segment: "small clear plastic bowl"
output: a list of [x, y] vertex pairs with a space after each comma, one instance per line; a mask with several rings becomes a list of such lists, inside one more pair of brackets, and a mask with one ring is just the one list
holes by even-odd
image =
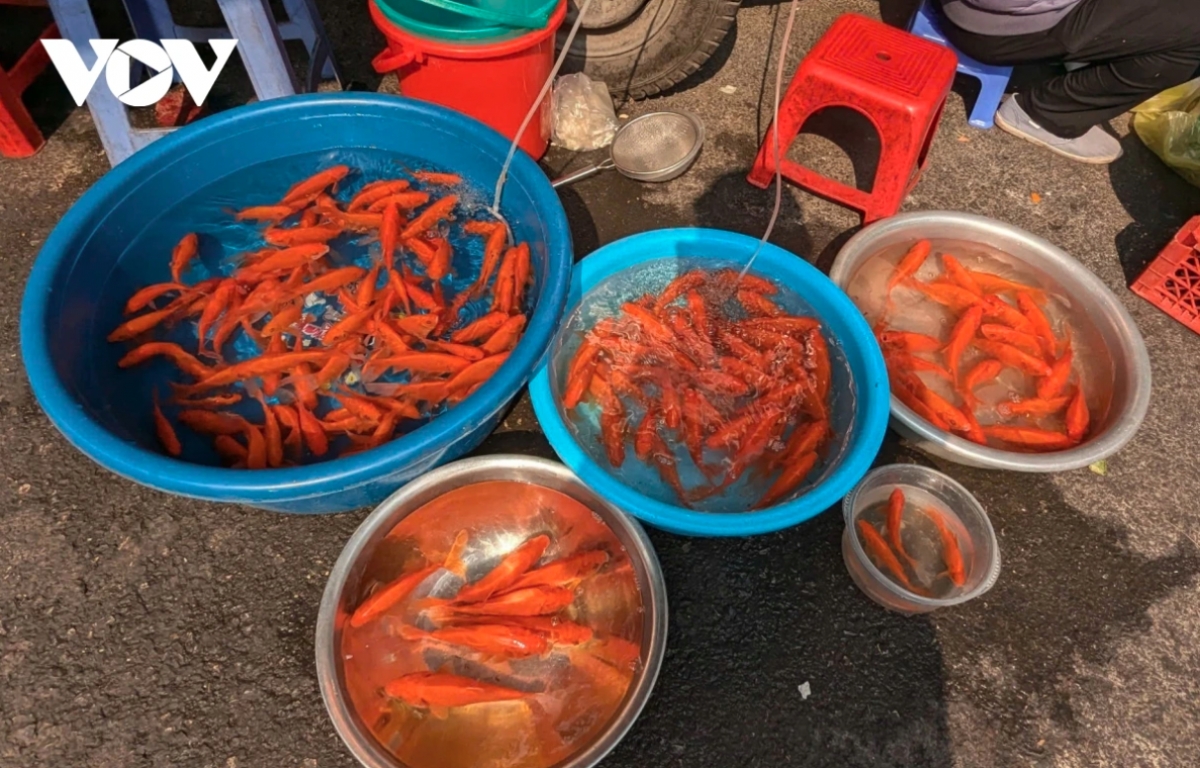
[[[887, 609], [906, 614], [919, 614], [964, 603], [987, 592], [997, 581], [1000, 571], [1000, 554], [995, 533], [983, 507], [963, 486], [940, 472], [916, 464], [895, 464], [879, 467], [868, 473], [842, 502], [846, 525], [842, 539], [843, 559], [853, 581], [870, 598]], [[957, 516], [965, 533], [974, 546], [962, 551], [966, 575], [966, 582], [950, 596], [943, 598], [925, 597], [906, 590], [883, 573], [867, 555], [855, 531], [857, 519], [864, 511], [885, 502], [895, 486], [900, 486], [911, 498], [913, 490], [931, 495]]]

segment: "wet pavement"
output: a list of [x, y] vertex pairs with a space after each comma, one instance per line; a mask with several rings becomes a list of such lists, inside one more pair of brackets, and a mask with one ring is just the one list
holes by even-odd
[[[1151, 353], [1155, 392], [1145, 426], [1102, 476], [1086, 469], [1049, 477], [970, 470], [930, 460], [890, 436], [877, 462], [920, 462], [948, 472], [975, 493], [990, 513], [1004, 558], [998, 586], [976, 603], [932, 616], [905, 619], [882, 611], [857, 592], [841, 564], [839, 510], [778, 534], [740, 540], [693, 540], [650, 531], [666, 575], [671, 611], [668, 655], [654, 696], [627, 738], [604, 766], [914, 766], [948, 768], [1191, 766], [1200, 750], [1200, 528], [1196, 425], [1200, 404], [1200, 339], [1128, 291], [1126, 284], [1200, 205], [1200, 191], [1178, 179], [1116, 121], [1127, 154], [1110, 168], [1072, 164], [998, 131], [982, 132], [966, 126], [962, 82], [949, 101], [928, 171], [904, 209], [958, 209], [996, 217], [1047, 238], [1078, 257], [1115, 291], [1139, 325]], [[315, 615], [328, 569], [366, 511], [306, 519], [180, 499], [141, 488], [100, 469], [64, 442], [38, 409], [20, 366], [17, 318], [23, 284], [39, 246], [64, 211], [108, 167], [86, 112], [78, 109], [58, 127], [44, 151], [30, 161], [0, 161], [0, 467], [0, 766], [352, 766], [319, 701], [312, 650]], [[579, 256], [622, 236], [656, 227], [706, 225], [760, 235], [773, 197], [743, 181], [769, 112], [768, 40], [781, 33], [786, 6], [755, 2], [742, 9], [734, 36], [699, 76], [671, 96], [621, 108], [628, 115], [666, 107], [694, 111], [707, 123], [710, 139], [697, 165], [683, 178], [664, 186], [642, 186], [611, 173], [563, 190]], [[824, 267], [858, 224], [856, 214], [789, 188], [775, 242]], [[791, 150], [818, 169], [848, 180], [873, 140], [858, 121], [827, 114]], [[350, 76], [378, 88], [366, 65], [379, 43], [358, 3], [320, 3]], [[869, 0], [810, 0], [801, 5], [788, 70], [841, 11], [882, 12]], [[525, 400], [480, 450], [552, 455]], [[586, 160], [555, 151], [545, 163], [553, 174]], [[912, 3], [883, 3], [883, 18], [898, 23]], [[848, 157], [829, 137], [854, 148]]]

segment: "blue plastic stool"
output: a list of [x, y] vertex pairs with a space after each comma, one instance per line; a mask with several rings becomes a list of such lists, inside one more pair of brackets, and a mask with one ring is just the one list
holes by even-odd
[[[223, 28], [196, 28], [176, 25], [165, 0], [123, 0], [136, 35], [147, 40], [178, 39], [201, 41], [218, 38], [235, 38], [238, 42], [237, 49], [259, 101], [315, 91], [323, 78], [336, 80], [341, 87], [342, 79], [332, 55], [332, 48], [312, 0], [281, 0], [289, 20], [277, 22], [267, 0], [217, 0], [227, 26]], [[173, 128], [134, 129], [125, 107], [99, 80], [86, 99], [111, 165], [115, 166], [146, 145], [170, 132]], [[100, 38], [87, 0], [48, 0], [62, 37], [74, 43], [85, 65], [90, 68], [95, 63], [95, 55], [88, 41]], [[308, 52], [310, 64], [306, 84], [301, 88], [284, 46], [284, 40], [301, 40]]]
[[976, 128], [991, 129], [994, 124], [994, 115], [1002, 100], [1013, 69], [1009, 66], [997, 66], [981, 63], [958, 51], [946, 38], [939, 28], [939, 12], [931, 0], [923, 0], [909, 24], [910, 33], [942, 45], [954, 51], [958, 58], [957, 72], [978, 79], [981, 84], [980, 92], [969, 118], [969, 123]]

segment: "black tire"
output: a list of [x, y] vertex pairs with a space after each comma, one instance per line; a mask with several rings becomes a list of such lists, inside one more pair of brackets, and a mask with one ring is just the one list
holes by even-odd
[[[615, 100], [640, 99], [659, 94], [673, 87], [695, 72], [713, 55], [732, 27], [741, 0], [648, 0], [629, 17], [605, 28], [580, 29], [565, 62], [566, 71], [584, 71], [589, 77], [606, 82]], [[564, 24], [559, 43], [564, 41], [568, 25]]]

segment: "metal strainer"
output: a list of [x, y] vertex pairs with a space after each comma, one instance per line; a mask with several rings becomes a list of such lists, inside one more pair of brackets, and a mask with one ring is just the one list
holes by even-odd
[[698, 117], [688, 113], [664, 111], [643, 115], [629, 121], [617, 131], [610, 148], [610, 157], [600, 162], [568, 174], [552, 181], [552, 186], [557, 188], [614, 168], [627, 177], [644, 182], [664, 182], [676, 178], [686, 171], [697, 157], [704, 141], [705, 133], [703, 124]]

